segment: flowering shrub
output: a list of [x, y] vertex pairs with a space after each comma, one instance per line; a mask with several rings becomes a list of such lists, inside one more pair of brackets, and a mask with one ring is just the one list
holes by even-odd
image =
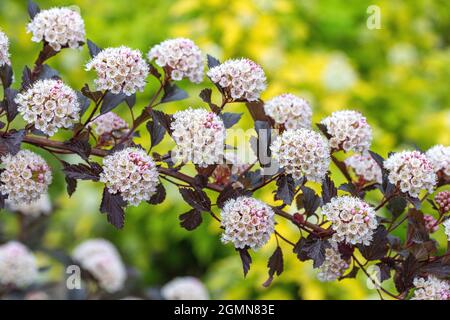
[[[4, 94], [1, 104], [0, 155], [0, 206], [9, 205], [23, 221], [27, 214], [38, 220], [51, 209], [40, 203], [47, 193], [56, 166], [51, 166], [39, 155], [25, 148], [31, 146], [60, 165], [70, 196], [77, 191], [78, 181], [83, 180], [99, 183], [103, 186], [99, 210], [113, 226], [119, 229], [125, 225], [125, 209], [130, 206], [162, 204], [167, 198], [165, 186], [172, 184], [191, 209], [179, 216], [181, 228], [195, 230], [207, 218], [215, 219], [222, 229], [222, 241], [233, 245], [242, 262], [245, 277], [249, 271], [252, 261], [251, 253], [275, 240], [276, 247], [268, 262], [267, 288], [283, 272], [286, 247], [301, 261], [311, 261], [321, 281], [331, 281], [355, 277], [359, 272], [368, 275], [382, 297], [398, 299], [449, 299], [448, 284], [450, 261], [430, 235], [442, 228], [450, 239], [449, 192], [440, 190], [450, 183], [448, 147], [436, 146], [425, 152], [419, 150], [390, 153], [385, 158], [371, 150], [372, 130], [365, 117], [357, 111], [347, 110], [333, 113], [315, 126], [311, 125], [312, 110], [303, 98], [288, 93], [265, 102], [260, 97], [267, 85], [263, 68], [249, 59], [230, 59], [223, 63], [208, 54], [204, 62], [200, 49], [189, 39], [168, 40], [152, 48], [145, 61], [139, 50], [122, 47], [101, 49], [93, 41], [85, 39], [83, 22], [79, 14], [68, 9], [41, 10], [30, 1], [28, 30], [33, 33], [32, 41], [41, 41], [43, 46], [32, 68], [25, 66], [16, 89], [12, 88], [13, 78], [6, 34], [0, 33], [0, 77]], [[113, 245], [103, 240], [90, 240], [77, 247], [67, 259], [82, 266], [84, 280], [93, 282], [101, 293], [114, 294], [125, 289], [128, 276], [125, 266]], [[14, 242], [0, 246], [0, 292], [32, 285], [38, 273], [33, 255], [21, 244]], [[76, 90], [66, 87], [58, 72], [47, 65], [47, 61], [62, 50], [83, 46], [86, 41], [91, 58], [85, 68], [96, 72], [93, 89], [87, 84]], [[252, 160], [226, 162], [226, 150], [236, 147], [226, 145], [227, 130], [232, 130], [243, 114], [226, 111], [228, 106], [235, 103], [253, 119], [256, 133], [248, 143], [253, 147]], [[210, 108], [189, 108], [168, 115], [163, 104], [176, 101], [181, 110], [187, 93], [174, 82], [185, 79], [197, 84], [201, 82], [205, 63], [211, 86], [200, 91], [199, 97]], [[160, 293], [165, 299], [208, 298], [208, 293], [192, 277], [167, 284]], [[150, 76], [158, 85], [145, 107], [136, 104], [136, 94], [144, 89]], [[281, 233], [277, 223], [282, 219], [287, 220], [298, 234], [293, 241]], [[162, 154], [153, 150], [164, 138], [171, 139], [175, 147]], [[135, 138], [142, 126], [149, 132], [149, 144], [137, 145]], [[120, 106], [130, 111], [130, 124], [112, 112]], [[330, 172], [330, 166], [335, 166], [347, 181], [339, 185]], [[258, 190], [272, 188], [273, 199], [260, 200]], [[378, 270], [376, 279], [367, 272], [367, 266], [376, 266]], [[386, 289], [383, 282], [392, 278], [396, 289]], [[405, 224], [407, 231], [402, 239], [395, 236]], [[64, 135], [52, 137], [60, 127], [68, 129]], [[75, 158], [65, 158], [66, 154], [78, 156], [83, 162], [76, 163]], [[37, 205], [38, 209], [29, 210], [22, 205]], [[440, 191], [434, 199], [431, 194]]]

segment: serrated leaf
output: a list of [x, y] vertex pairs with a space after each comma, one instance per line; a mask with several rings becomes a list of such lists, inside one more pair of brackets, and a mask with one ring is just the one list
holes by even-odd
[[151, 148], [152, 148], [160, 143], [163, 139], [166, 132], [165, 128], [158, 122], [160, 121], [153, 121], [151, 120], [146, 123], [146, 127], [150, 135], [151, 143]]
[[162, 203], [165, 200], [166, 196], [166, 191], [162, 183], [160, 182], [156, 188], [156, 192], [152, 196], [147, 202], [154, 205]]
[[387, 237], [388, 233], [386, 229], [383, 225], [380, 225], [374, 232], [372, 241], [369, 246], [365, 246], [361, 244], [356, 245], [363, 256], [366, 260], [378, 260], [382, 258], [387, 254], [388, 250], [388, 239]]
[[114, 94], [108, 91], [105, 95], [103, 99], [100, 111], [101, 115], [111, 111], [115, 108], [120, 104], [125, 101], [126, 97], [127, 97], [124, 93]]
[[221, 110], [216, 104], [212, 103], [211, 99], [212, 91], [210, 88], [205, 88], [200, 92], [199, 96], [202, 100], [208, 104], [212, 111], [216, 113], [217, 114], [219, 114]]
[[248, 251], [248, 249], [236, 249], [239, 253], [242, 262], [244, 275], [245, 278], [250, 268], [251, 262], [252, 264], [252, 259]]
[[401, 293], [406, 291], [413, 287], [413, 281], [420, 267], [420, 265], [413, 255], [410, 253], [400, 266], [397, 271], [394, 277], [394, 282], [397, 290]]
[[263, 286], [266, 287], [270, 286], [273, 280], [274, 275], [280, 276], [280, 275], [283, 271], [284, 267], [283, 256], [282, 252], [281, 247], [277, 246], [277, 248], [269, 259], [267, 267], [269, 268], [269, 278], [264, 282]]
[[211, 203], [210, 200], [205, 192], [201, 190], [188, 188], [179, 188], [180, 193], [185, 201], [192, 207], [200, 211], [204, 211], [209, 212], [211, 207]]
[[91, 147], [89, 143], [89, 135], [87, 132], [83, 132], [83, 133], [76, 137], [72, 138], [69, 140], [64, 142], [65, 147], [69, 150], [77, 154], [83, 159], [87, 161], [89, 160], [89, 158], [91, 151]]
[[124, 225], [125, 216], [124, 207], [128, 204], [124, 200], [120, 194], [111, 194], [108, 190], [105, 186], [103, 193], [103, 195], [100, 207], [100, 213], [107, 213], [107, 221], [117, 228], [122, 229]]
[[422, 212], [415, 209], [410, 209], [408, 213], [408, 219], [407, 242], [410, 243], [422, 243], [427, 241], [430, 239], [428, 231], [425, 225], [424, 217]]
[[42, 66], [42, 69], [40, 73], [38, 78], [39, 80], [50, 79], [59, 78], [59, 72], [46, 64]]
[[63, 171], [67, 177], [72, 179], [87, 180], [98, 181], [102, 168], [98, 164], [94, 163], [90, 163], [90, 166], [82, 163], [78, 164], [70, 164], [66, 162], [63, 162]]
[[[305, 186], [301, 186], [302, 193], [301, 198], [302, 206], [305, 210], [305, 213], [308, 217], [315, 213], [318, 208], [321, 204], [321, 198], [316, 194], [314, 190]], [[300, 195], [296, 198], [298, 199]], [[298, 200], [297, 203], [298, 205]]]
[[304, 261], [311, 259], [313, 260], [313, 267], [317, 268], [321, 266], [325, 260], [325, 250], [331, 246], [328, 240], [324, 240], [320, 238], [316, 238], [315, 236], [311, 235], [306, 238], [302, 238], [298, 241], [294, 247], [293, 252], [296, 253], [299, 260]]
[[0, 67], [0, 79], [3, 86], [3, 88], [8, 88], [11, 86], [13, 79], [13, 71], [12, 67], [8, 64], [4, 64], [4, 65]]
[[207, 55], [207, 64], [209, 69], [213, 68], [220, 65], [221, 64], [219, 60], [216, 58], [208, 54]]
[[73, 178], [71, 178], [66, 175], [65, 178], [65, 179], [67, 186], [67, 192], [70, 198], [75, 191], [76, 191], [77, 185], [77, 180]]
[[165, 128], [167, 132], [171, 133], [171, 124], [173, 121], [173, 120], [172, 116], [161, 111], [156, 110], [152, 110], [152, 114], [153, 120], [158, 122], [160, 124]]
[[89, 84], [85, 84], [81, 90], [81, 93], [86, 97], [95, 102], [99, 101], [101, 98], [103, 94], [101, 91], [91, 91], [88, 85]]
[[77, 99], [80, 106], [80, 117], [83, 116], [87, 109], [89, 108], [91, 100], [87, 97], [82, 94], [81, 92], [77, 91], [76, 90]]
[[177, 86], [177, 85], [173, 83], [169, 83], [164, 86], [164, 94], [160, 102], [161, 103], [165, 103], [182, 100], [188, 97], [188, 96], [187, 92]]
[[180, 225], [184, 228], [189, 231], [191, 231], [197, 228], [202, 222], [202, 218], [201, 213], [199, 210], [193, 209], [179, 216], [180, 222], [181, 220]]
[[396, 218], [402, 214], [405, 209], [407, 205], [407, 201], [402, 197], [400, 196], [396, 196], [392, 198], [388, 201], [387, 208], [390, 211], [394, 218]]
[[326, 175], [322, 185], [322, 196], [323, 204], [326, 204], [331, 201], [331, 199], [337, 196], [337, 190], [334, 184], [334, 183], [329, 176], [330, 175]]
[[10, 122], [14, 120], [18, 113], [17, 105], [15, 101], [15, 98], [17, 94], [17, 90], [10, 88], [5, 88], [4, 91], [4, 106], [7, 114], [7, 118], [8, 122]]
[[18, 153], [20, 149], [21, 144], [26, 134], [25, 130], [21, 130], [17, 131], [14, 129], [6, 133], [2, 136], [0, 136], [0, 155], [5, 155], [9, 153], [10, 154], [14, 155]]
[[350, 272], [340, 277], [339, 278], [338, 280], [340, 281], [344, 279], [352, 279], [356, 278], [357, 275], [360, 268], [356, 266], [354, 266]]
[[277, 200], [282, 200], [284, 204], [289, 205], [292, 203], [295, 193], [295, 182], [291, 175], [281, 175], [277, 180], [276, 182], [277, 188], [275, 196], [276, 201]]
[[87, 44], [89, 51], [90, 56], [93, 58], [98, 55], [98, 54], [103, 50], [99, 47], [93, 42], [89, 39], [87, 39]]
[[223, 122], [226, 129], [230, 128], [237, 123], [241, 119], [242, 113], [234, 113], [224, 112], [226, 113], [221, 113], [220, 116]]
[[40, 12], [40, 9], [38, 5], [34, 2], [30, 0], [28, 0], [28, 4], [27, 7], [28, 13], [32, 21], [36, 15], [37, 14]]
[[21, 85], [23, 89], [27, 89], [31, 87], [32, 83], [32, 77], [30, 68], [27, 66], [25, 66], [22, 72], [22, 83]]
[[344, 183], [339, 186], [338, 189], [349, 193], [353, 195], [357, 194], [356, 193], [356, 188], [353, 183]]

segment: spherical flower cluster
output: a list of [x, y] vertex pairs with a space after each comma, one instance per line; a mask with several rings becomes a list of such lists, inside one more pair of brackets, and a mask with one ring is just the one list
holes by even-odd
[[307, 101], [292, 94], [282, 94], [267, 101], [264, 105], [265, 113], [273, 119], [274, 119], [275, 123], [282, 125], [287, 129], [311, 128], [312, 111], [310, 106]]
[[424, 221], [426, 230], [430, 233], [432, 233], [436, 232], [439, 228], [437, 221], [433, 216], [429, 215], [424, 215]]
[[450, 176], [450, 146], [445, 147], [442, 145], [437, 145], [427, 150], [426, 155], [429, 160], [432, 164], [436, 173], [441, 172], [448, 176]]
[[411, 300], [446, 300], [450, 299], [450, 286], [448, 281], [439, 279], [433, 276], [429, 275], [427, 279], [423, 278], [415, 278], [413, 282], [415, 288], [414, 295]]
[[378, 225], [374, 209], [362, 200], [351, 196], [341, 196], [339, 197], [335, 197], [328, 203], [322, 207], [322, 212], [332, 223], [331, 227], [335, 232], [333, 235], [333, 240], [337, 242], [343, 242], [354, 245], [361, 243], [368, 246], [371, 243], [374, 231]]
[[224, 155], [226, 162], [222, 164], [216, 166], [212, 174], [212, 177], [217, 184], [224, 185], [228, 184], [232, 176], [238, 176], [245, 172], [249, 168], [249, 164], [242, 163], [242, 162], [238, 157], [236, 153], [228, 153]]
[[42, 157], [28, 150], [21, 150], [15, 155], [9, 154], [1, 158], [1, 162], [4, 166], [4, 170], [0, 173], [0, 192], [4, 195], [8, 195], [8, 199], [13, 203], [19, 204], [26, 203], [31, 203], [38, 200], [43, 194], [47, 192], [48, 187], [52, 180], [52, 174], [50, 168]]
[[318, 279], [322, 282], [328, 282], [333, 281], [341, 277], [349, 267], [349, 263], [342, 258], [340, 253], [337, 248], [337, 244], [333, 241], [331, 241], [331, 247], [325, 249], [325, 259], [322, 265], [320, 266], [318, 276], [317, 274]]
[[271, 145], [271, 149], [273, 156], [284, 169], [286, 173], [291, 174], [296, 179], [300, 179], [303, 175], [309, 180], [317, 182], [321, 182], [326, 175], [330, 162], [330, 149], [327, 140], [320, 134], [308, 129], [300, 128], [302, 129], [284, 131]]
[[74, 260], [80, 263], [81, 267], [89, 272], [98, 282], [100, 287], [109, 293], [113, 293], [119, 291], [123, 288], [127, 276], [126, 269], [116, 248], [109, 242], [103, 239], [91, 239], [82, 243], [75, 248], [72, 255]]
[[349, 157], [345, 160], [345, 164], [352, 169], [359, 179], [365, 182], [373, 182], [382, 183], [382, 171], [380, 167], [374, 159], [367, 153], [362, 154], [355, 154]]
[[120, 192], [124, 200], [128, 201], [132, 205], [137, 206], [140, 202], [149, 200], [156, 191], [156, 188], [159, 183], [159, 176], [157, 168], [153, 160], [144, 150], [130, 147], [113, 153], [105, 157], [103, 163], [103, 171], [100, 175], [100, 181], [106, 184], [109, 192], [113, 194]]
[[167, 40], [151, 48], [147, 56], [150, 61], [155, 60], [157, 65], [164, 67], [170, 76], [171, 79], [176, 81], [181, 80], [188, 77], [190, 81], [194, 83], [199, 83], [203, 81], [204, 65], [202, 53], [198, 47], [192, 40], [183, 38], [176, 38]]
[[108, 112], [96, 118], [90, 125], [90, 126], [94, 128], [94, 132], [98, 137], [97, 145], [109, 145], [115, 142], [113, 140], [119, 139], [125, 134], [127, 133], [129, 128], [127, 123], [123, 119], [113, 112]]
[[442, 212], [447, 213], [445, 212], [450, 212], [450, 191], [441, 191], [443, 192], [439, 192], [435, 197], [435, 201]]
[[22, 203], [17, 203], [13, 202], [8, 199], [6, 200], [6, 204], [9, 210], [20, 213], [24, 215], [36, 218], [43, 215], [47, 215], [51, 213], [52, 209], [50, 198], [48, 193], [43, 193], [39, 199], [30, 203], [20, 202]]
[[336, 150], [343, 150], [347, 152], [351, 150], [362, 153], [370, 148], [372, 140], [372, 131], [365, 118], [361, 113], [350, 110], [334, 111], [332, 115], [322, 120], [320, 123], [326, 126], [327, 132], [330, 136], [330, 146]]
[[262, 68], [254, 62], [248, 59], [232, 59], [210, 69], [207, 74], [210, 79], [221, 87], [225, 91], [226, 95], [234, 100], [255, 101], [259, 99], [261, 92], [266, 89], [266, 77]]
[[85, 29], [84, 22], [79, 13], [69, 8], [53, 8], [48, 10], [43, 10], [36, 14], [32, 21], [27, 25], [27, 33], [31, 32], [33, 34], [32, 41], [39, 42], [43, 40], [49, 44], [55, 51], [60, 51], [62, 47], [81, 48], [85, 40]]
[[9, 40], [5, 33], [4, 34], [1, 30], [0, 33], [0, 67], [4, 66], [5, 65], [10, 65], [11, 63], [9, 57]]
[[161, 289], [161, 294], [165, 300], [209, 300], [209, 294], [206, 288], [200, 280], [194, 277], [187, 276], [185, 277], [178, 277], [172, 280], [165, 285]]
[[129, 97], [137, 91], [142, 91], [146, 83], [145, 80], [149, 72], [148, 66], [139, 50], [133, 50], [124, 46], [116, 48], [108, 48], [103, 50], [94, 57], [91, 61], [86, 64], [86, 71], [93, 69], [97, 72], [97, 79], [94, 81], [98, 90], [108, 90], [114, 94], [118, 94], [122, 92]]
[[242, 196], [235, 199], [231, 199], [226, 202], [221, 212], [222, 221], [221, 225], [224, 229], [222, 236], [222, 243], [232, 242], [235, 248], [242, 249], [248, 247], [257, 250], [270, 240], [269, 239], [274, 230], [274, 212], [268, 205], [256, 199], [249, 197]]
[[0, 246], [0, 285], [6, 286], [11, 285], [15, 287], [22, 288], [29, 286], [35, 281], [38, 275], [38, 270], [36, 260], [33, 254], [25, 246], [18, 242], [14, 241], [11, 241]]
[[450, 219], [446, 219], [443, 223], [445, 231], [446, 236], [447, 234], [448, 241], [450, 241]]
[[417, 151], [404, 151], [402, 152], [395, 153], [388, 158], [388, 159], [384, 161], [384, 166], [389, 172], [388, 178], [391, 183], [399, 187], [402, 192], [409, 193], [410, 196], [417, 197], [422, 189], [427, 189], [431, 194], [436, 183], [436, 176], [432, 164], [425, 155]]
[[45, 133], [50, 136], [54, 135], [59, 128], [68, 128], [78, 121], [80, 108], [76, 93], [69, 87], [60, 80], [48, 79], [36, 81], [32, 87], [24, 92], [17, 95], [15, 101], [18, 105], [18, 110], [22, 115], [25, 121], [31, 124], [34, 124], [35, 128]]
[[221, 118], [217, 115], [204, 109], [194, 109], [190, 108], [186, 110], [177, 112], [173, 116], [174, 120], [171, 124], [172, 136], [176, 143], [176, 146], [172, 153], [173, 157], [177, 160], [184, 162], [191, 162], [202, 167], [221, 162], [223, 156], [226, 130]]

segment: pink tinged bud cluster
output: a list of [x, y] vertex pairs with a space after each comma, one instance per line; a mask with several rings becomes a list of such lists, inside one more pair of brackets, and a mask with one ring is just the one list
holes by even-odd
[[436, 173], [441, 172], [447, 176], [450, 176], [450, 146], [436, 145], [428, 150], [426, 153], [427, 158], [429, 159], [433, 166]]
[[181, 161], [186, 163], [190, 161], [195, 164], [201, 167], [205, 167], [222, 162], [224, 151], [226, 132], [223, 122], [219, 116], [204, 109], [195, 109], [189, 108], [189, 109], [177, 112], [173, 115], [174, 120], [171, 124], [172, 136], [176, 144], [176, 146], [172, 152], [173, 158], [177, 161]]
[[439, 192], [435, 197], [435, 201], [440, 209], [445, 213], [450, 212], [450, 191], [441, 191], [443, 192]]
[[112, 293], [119, 291], [123, 288], [127, 277], [126, 269], [116, 248], [109, 242], [103, 239], [91, 239], [82, 243], [75, 248], [72, 255], [74, 260], [78, 262], [82, 268], [88, 271], [98, 282], [100, 287], [107, 292]]
[[17, 95], [15, 101], [18, 105], [18, 110], [21, 114], [26, 122], [30, 124], [34, 124], [35, 128], [51, 136], [55, 134], [59, 128], [68, 128], [78, 121], [80, 109], [76, 93], [71, 88], [64, 84], [61, 80], [45, 79], [36, 82], [26, 91]]
[[32, 34], [32, 41], [36, 42], [45, 41], [56, 51], [60, 51], [62, 47], [81, 48], [86, 39], [84, 22], [79, 13], [69, 8], [54, 8], [52, 9], [40, 11], [27, 26], [27, 32]]
[[94, 132], [99, 138], [97, 142], [98, 145], [107, 145], [113, 143], [115, 139], [120, 139], [124, 134], [128, 132], [129, 128], [127, 123], [123, 119], [113, 112], [108, 112], [96, 118], [90, 125], [90, 126], [94, 128]]
[[322, 120], [321, 123], [326, 126], [327, 132], [330, 136], [330, 147], [335, 150], [353, 151], [362, 153], [369, 150], [372, 140], [372, 129], [368, 124], [365, 117], [361, 113], [350, 110], [344, 110], [342, 111], [337, 111], [332, 113], [332, 115]]
[[227, 243], [232, 242], [235, 248], [242, 249], [248, 247], [254, 250], [257, 250], [267, 243], [271, 235], [274, 231], [274, 212], [268, 205], [256, 199], [249, 197], [242, 196], [235, 199], [231, 199], [226, 202], [221, 212], [222, 221], [221, 225], [224, 229], [222, 236], [222, 242]]
[[414, 293], [412, 300], [450, 300], [450, 285], [448, 281], [439, 279], [434, 276], [430, 275], [426, 278], [428, 279], [422, 278], [415, 278], [413, 282], [415, 288]]
[[157, 168], [153, 160], [144, 150], [130, 147], [113, 153], [105, 157], [103, 161], [103, 171], [100, 175], [100, 181], [106, 184], [109, 192], [113, 194], [120, 193], [124, 200], [128, 201], [130, 205], [137, 206], [142, 201], [146, 201], [150, 199], [152, 195], [156, 192], [156, 188], [159, 183], [159, 176]]
[[436, 180], [437, 178], [431, 163], [425, 155], [418, 151], [402, 151], [404, 152], [399, 152], [392, 155], [384, 162], [384, 166], [389, 172], [388, 178], [391, 183], [399, 187], [401, 191], [408, 194], [413, 197], [418, 197], [421, 190], [424, 189], [431, 193], [432, 193], [437, 181]]
[[282, 94], [267, 101], [264, 105], [265, 113], [273, 119], [278, 125], [283, 125], [287, 130], [305, 128], [310, 128], [311, 126], [312, 111], [310, 106], [307, 101], [292, 94]]
[[150, 61], [155, 60], [156, 64], [161, 67], [164, 67], [172, 80], [178, 81], [188, 77], [190, 81], [194, 83], [199, 83], [203, 81], [204, 67], [202, 53], [192, 40], [183, 38], [176, 38], [167, 40], [151, 48], [147, 56]]
[[433, 233], [437, 231], [439, 228], [437, 221], [433, 216], [429, 215], [424, 215], [424, 221], [426, 229], [429, 233]]
[[6, 200], [6, 204], [7, 208], [11, 211], [18, 212], [26, 216], [37, 218], [37, 217], [50, 214], [52, 210], [52, 205], [48, 193], [43, 193], [39, 198], [39, 199], [30, 203], [23, 202], [19, 203], [13, 202], [8, 199]]
[[103, 50], [94, 57], [91, 61], [86, 64], [86, 71], [94, 69], [97, 73], [97, 79], [94, 81], [98, 90], [108, 90], [115, 94], [123, 93], [128, 96], [132, 95], [138, 91], [143, 91], [149, 71], [149, 67], [143, 58], [140, 50], [133, 50], [124, 46], [116, 48], [108, 48]]
[[350, 196], [342, 196], [334, 198], [328, 203], [322, 207], [322, 212], [332, 224], [330, 225], [335, 232], [332, 239], [337, 242], [343, 242], [354, 245], [359, 244], [369, 245], [371, 243], [374, 231], [378, 225], [374, 209], [361, 199]]
[[206, 288], [200, 280], [194, 277], [187, 276], [185, 277], [178, 277], [172, 280], [163, 286], [161, 290], [161, 294], [165, 300], [209, 300], [209, 294]]
[[332, 246], [325, 249], [325, 259], [323, 263], [319, 268], [319, 271], [317, 277], [322, 282], [327, 282], [334, 281], [341, 277], [349, 267], [349, 263], [342, 258], [340, 253], [337, 248], [337, 244], [333, 241], [331, 241]]
[[43, 194], [47, 192], [48, 187], [52, 180], [52, 174], [50, 168], [42, 157], [28, 150], [21, 150], [15, 155], [9, 154], [1, 158], [1, 163], [3, 164], [4, 168], [0, 175], [0, 192], [4, 195], [8, 195], [8, 198], [11, 203], [19, 204], [24, 203], [31, 203], [38, 200]]
[[345, 160], [345, 164], [352, 169], [359, 179], [363, 179], [363, 181], [368, 182], [373, 182], [382, 183], [382, 172], [380, 167], [372, 157], [367, 153], [362, 154], [355, 154], [349, 157]]
[[5, 65], [9, 65], [11, 64], [10, 60], [9, 47], [9, 40], [5, 33], [4, 34], [1, 30], [0, 32], [0, 67], [4, 66]]
[[15, 241], [11, 241], [0, 246], [0, 286], [13, 286], [19, 288], [24, 288], [34, 283], [38, 276], [38, 269], [35, 257], [23, 244]]
[[299, 179], [304, 176], [309, 180], [317, 182], [321, 182], [325, 176], [329, 167], [330, 161], [330, 149], [327, 141], [323, 136], [318, 133], [308, 129], [300, 128], [302, 129], [284, 131], [282, 135], [278, 136], [271, 146], [272, 154], [282, 168], [284, 168], [285, 172], [292, 175], [294, 179]]
[[208, 77], [225, 91], [226, 95], [234, 100], [245, 101], [255, 101], [259, 99], [262, 91], [266, 90], [266, 77], [262, 68], [254, 62], [248, 59], [243, 58], [241, 59], [234, 59], [228, 60], [221, 64], [210, 69], [207, 73]]
[[446, 219], [443, 223], [445, 233], [447, 236], [449, 242], [450, 240], [450, 219]]

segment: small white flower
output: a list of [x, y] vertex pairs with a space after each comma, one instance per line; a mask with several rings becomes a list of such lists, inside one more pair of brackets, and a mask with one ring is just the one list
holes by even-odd
[[341, 277], [349, 267], [348, 261], [343, 260], [340, 253], [338, 250], [337, 243], [333, 241], [329, 241], [331, 242], [331, 248], [326, 248], [325, 253], [325, 259], [323, 263], [319, 268], [319, 272], [317, 276], [321, 282], [328, 282], [333, 281]]
[[418, 151], [402, 151], [404, 152], [393, 153], [384, 163], [384, 167], [388, 170], [389, 174], [388, 177], [390, 182], [400, 188], [402, 192], [409, 193], [410, 196], [417, 197], [422, 189], [426, 189], [428, 192], [432, 193], [437, 181], [437, 178], [432, 164], [425, 155]]
[[9, 56], [10, 56], [9, 49], [9, 40], [5, 33], [3, 33], [0, 29], [0, 67], [4, 66], [5, 65], [9, 65], [11, 64]]
[[351, 150], [362, 153], [369, 150], [372, 140], [372, 131], [365, 118], [361, 113], [350, 110], [334, 111], [332, 115], [322, 120], [321, 123], [326, 126], [327, 132], [330, 136], [330, 145], [333, 150], [343, 150], [347, 152]]
[[108, 90], [115, 94], [123, 93], [129, 97], [138, 91], [143, 91], [149, 71], [149, 67], [143, 58], [140, 50], [133, 50], [124, 46], [116, 48], [108, 48], [103, 50], [94, 57], [91, 61], [86, 64], [86, 71], [93, 69], [97, 72], [97, 79], [94, 81], [98, 90]]
[[365, 202], [355, 197], [349, 196], [338, 196], [340, 197], [335, 197], [328, 203], [322, 207], [322, 212], [332, 224], [330, 225], [335, 232], [332, 239], [337, 242], [343, 242], [354, 245], [361, 243], [368, 246], [371, 243], [374, 231], [378, 225], [374, 209]]
[[97, 145], [110, 145], [114, 143], [114, 140], [119, 139], [128, 132], [129, 128], [127, 123], [123, 119], [113, 112], [108, 112], [98, 117], [90, 123], [90, 127], [94, 127], [94, 132], [98, 137]]
[[435, 200], [439, 208], [445, 213], [450, 212], [450, 191], [446, 190], [447, 191], [442, 191], [438, 193], [435, 197]]
[[323, 136], [318, 133], [308, 129], [301, 128], [296, 130], [285, 130], [282, 135], [277, 137], [270, 147], [274, 157], [280, 165], [288, 174], [292, 174], [293, 178], [298, 179], [304, 176], [309, 180], [317, 182], [321, 182], [327, 173], [330, 162], [330, 149], [327, 141]]
[[62, 47], [81, 48], [85, 40], [85, 29], [84, 22], [79, 13], [69, 8], [52, 8], [52, 9], [40, 11], [27, 26], [27, 33], [31, 32], [33, 36], [32, 41], [36, 42], [45, 41], [56, 51], [60, 51]]
[[167, 300], [209, 300], [209, 294], [206, 288], [200, 280], [193, 277], [187, 276], [185, 277], [178, 277], [172, 280], [166, 284], [161, 288], [161, 293], [163, 297]]
[[39, 199], [28, 204], [24, 202], [19, 203], [13, 202], [7, 198], [6, 203], [9, 210], [16, 212], [19, 212], [24, 215], [32, 217], [37, 217], [50, 214], [52, 210], [52, 205], [48, 193], [43, 193]]
[[123, 288], [127, 276], [125, 267], [117, 250], [111, 243], [103, 239], [91, 239], [83, 242], [74, 249], [72, 256], [74, 260], [80, 263], [81, 267], [89, 272], [98, 282], [101, 288], [110, 293], [113, 293], [119, 291]]
[[214, 113], [203, 109], [194, 109], [190, 108], [186, 110], [177, 112], [173, 116], [174, 120], [171, 124], [172, 136], [175, 141], [176, 146], [172, 153], [175, 160], [185, 162], [191, 162], [202, 167], [207, 167], [208, 165], [220, 163], [223, 157], [225, 143], [226, 129], [220, 117]]
[[17, 94], [15, 101], [18, 105], [18, 110], [21, 114], [26, 122], [30, 124], [34, 124], [35, 128], [51, 136], [54, 135], [59, 128], [68, 128], [78, 121], [80, 109], [76, 93], [69, 87], [60, 80], [48, 79], [36, 81], [27, 91]]
[[228, 60], [221, 64], [210, 69], [207, 74], [211, 81], [220, 86], [224, 90], [227, 97], [233, 100], [254, 101], [258, 100], [262, 91], [266, 90], [266, 77], [262, 68], [257, 64], [251, 60], [242, 58], [243, 59], [234, 59]]
[[190, 81], [194, 83], [199, 83], [203, 81], [204, 65], [202, 54], [200, 50], [191, 39], [177, 38], [167, 40], [151, 48], [147, 56], [150, 61], [155, 60], [157, 65], [164, 67], [169, 74], [172, 80], [178, 81], [188, 77]]
[[20, 288], [24, 288], [34, 283], [38, 275], [38, 270], [36, 260], [33, 254], [25, 246], [18, 242], [14, 241], [9, 242], [0, 246], [0, 285], [6, 286], [11, 285]]
[[426, 155], [432, 164], [436, 173], [441, 172], [448, 176], [450, 176], [450, 146], [436, 145], [435, 145], [426, 152]]
[[310, 106], [307, 101], [292, 94], [282, 94], [267, 101], [264, 105], [265, 113], [273, 119], [277, 124], [282, 125], [289, 130], [303, 128], [310, 128], [311, 126], [312, 111]]
[[413, 282], [414, 286], [415, 286], [414, 295], [411, 300], [446, 300], [450, 299], [450, 286], [448, 281], [439, 279], [434, 276], [428, 275], [427, 279], [423, 278], [415, 278]]
[[367, 153], [362, 154], [355, 154], [351, 156], [345, 160], [345, 164], [352, 169], [359, 179], [363, 179], [363, 181], [368, 182], [373, 182], [382, 183], [382, 171], [380, 167], [374, 159]]
[[450, 219], [446, 219], [443, 223], [443, 224], [445, 231], [446, 236], [447, 234], [448, 241], [450, 241]]
[[226, 202], [221, 212], [222, 221], [221, 225], [224, 229], [222, 236], [222, 243], [232, 242], [235, 247], [241, 249], [249, 247], [256, 251], [266, 243], [267, 243], [274, 230], [274, 212], [268, 205], [256, 199], [249, 197], [242, 196], [235, 199], [231, 199]]
[[106, 185], [110, 193], [115, 194], [119, 192], [122, 196], [124, 200], [128, 201], [131, 205], [136, 206], [142, 201], [146, 201], [150, 199], [152, 195], [156, 192], [156, 188], [159, 183], [159, 176], [157, 168], [153, 160], [144, 150], [130, 147], [113, 153], [105, 157], [103, 161], [103, 171], [100, 175], [100, 181]]
[[8, 195], [8, 199], [15, 204], [31, 203], [38, 200], [43, 194], [47, 192], [48, 187], [52, 180], [52, 174], [50, 168], [42, 157], [28, 150], [21, 150], [15, 155], [9, 154], [1, 158], [1, 163], [3, 164], [4, 168], [0, 175], [0, 192], [4, 195]]

